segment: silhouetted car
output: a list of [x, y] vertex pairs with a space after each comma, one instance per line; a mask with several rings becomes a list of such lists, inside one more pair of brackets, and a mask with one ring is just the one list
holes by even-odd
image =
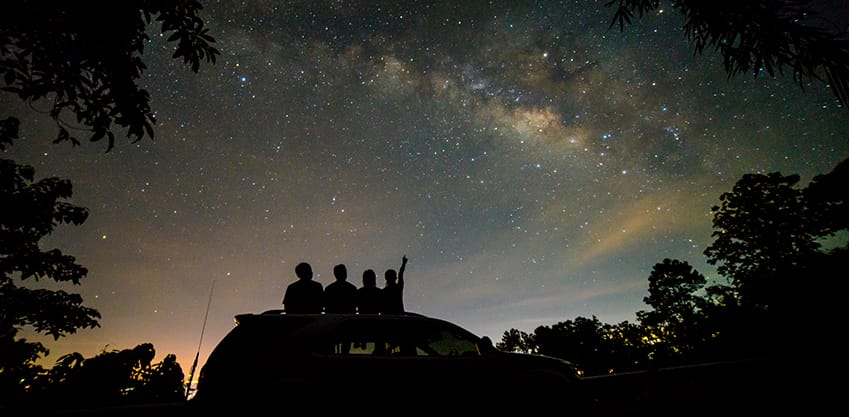
[[450, 322], [417, 314], [384, 315], [356, 314], [288, 314], [275, 310], [259, 314], [243, 314], [236, 316], [236, 325], [213, 350], [202, 370], [193, 403], [208, 412], [270, 410], [275, 413], [310, 412], [314, 415], [376, 415], [392, 413], [398, 415], [456, 415], [468, 413], [504, 412], [510, 410], [536, 413], [551, 410], [562, 416], [567, 411], [579, 380], [570, 362], [545, 356], [502, 352], [494, 348], [489, 338], [481, 338]]

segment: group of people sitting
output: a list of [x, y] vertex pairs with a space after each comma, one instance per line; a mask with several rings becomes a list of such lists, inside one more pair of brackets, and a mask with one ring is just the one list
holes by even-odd
[[333, 270], [335, 281], [323, 287], [321, 283], [313, 280], [313, 273], [311, 265], [305, 262], [299, 263], [294, 270], [298, 280], [288, 285], [283, 299], [284, 311], [289, 314], [327, 313], [396, 314], [404, 312], [403, 297], [404, 273], [408, 258], [403, 256], [401, 265], [397, 272], [393, 269], [387, 269], [384, 274], [385, 286], [380, 289], [376, 283], [376, 272], [371, 269], [364, 270], [362, 277], [362, 287], [358, 288], [347, 280], [347, 267], [343, 264], [336, 265]]

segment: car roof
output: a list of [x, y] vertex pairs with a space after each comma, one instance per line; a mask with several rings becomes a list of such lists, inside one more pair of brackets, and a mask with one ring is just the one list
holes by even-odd
[[442, 326], [455, 329], [475, 338], [479, 337], [455, 323], [413, 312], [385, 314], [333, 313], [307, 313], [289, 314], [282, 310], [268, 310], [260, 313], [246, 313], [235, 315], [235, 321], [236, 325], [231, 332], [240, 334], [239, 338], [245, 337], [246, 332], [260, 338], [271, 337], [281, 337], [285, 334], [292, 334], [297, 333], [304, 340], [314, 340], [338, 329], [342, 326], [358, 323], [369, 326], [379, 323], [406, 328], [401, 322], [412, 323], [412, 322], [436, 324]]
[[234, 317], [237, 325], [243, 323], [255, 320], [270, 320], [292, 318], [298, 317], [303, 320], [333, 322], [344, 321], [357, 318], [373, 318], [377, 317], [394, 318], [406, 317], [411, 318], [419, 318], [442, 321], [444, 320], [429, 317], [419, 313], [411, 312], [394, 313], [390, 314], [372, 313], [367, 314], [353, 313], [296, 313], [298, 314], [287, 313], [281, 309], [265, 310], [260, 313], [246, 313], [238, 314]]
[[209, 360], [214, 362], [218, 356], [247, 355], [247, 351], [260, 355], [267, 350], [294, 352], [312, 352], [324, 345], [328, 336], [351, 325], [366, 326], [357, 328], [365, 329], [380, 323], [402, 330], [415, 332], [419, 326], [407, 326], [413, 322], [435, 324], [440, 327], [452, 328], [471, 337], [479, 339], [480, 337], [457, 325], [448, 321], [412, 312], [393, 314], [340, 314], [334, 313], [288, 314], [281, 310], [268, 310], [260, 313], [243, 313], [235, 316], [236, 325], [219, 343], [213, 350]]

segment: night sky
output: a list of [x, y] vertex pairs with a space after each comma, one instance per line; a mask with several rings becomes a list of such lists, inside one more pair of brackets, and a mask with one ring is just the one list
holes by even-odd
[[[155, 140], [121, 141], [107, 154], [105, 143], [52, 144], [56, 126], [7, 94], [0, 99], [5, 114], [20, 116], [22, 138], [0, 156], [36, 167], [36, 177], [60, 176], [74, 182], [73, 203], [90, 209], [89, 219], [81, 226], [64, 225], [41, 243], [44, 249], [58, 247], [90, 270], [79, 286], [60, 287], [81, 294], [87, 305], [101, 311], [100, 328], [83, 330], [57, 341], [38, 337], [51, 351], [45, 365], [74, 350], [89, 358], [102, 351], [154, 343], [158, 359], [173, 352], [187, 374], [200, 344], [200, 364], [233, 324], [233, 315], [278, 308], [298, 262], [309, 261], [322, 285], [331, 283], [334, 264], [347, 264], [350, 281], [360, 286], [362, 270], [375, 269], [381, 286], [383, 270], [399, 267], [403, 254], [407, 256], [405, 303], [408, 310], [446, 319], [497, 342], [511, 328], [527, 331], [582, 316], [610, 323], [632, 321], [645, 306], [650, 268], [667, 257], [686, 261], [711, 279], [718, 278], [701, 253], [712, 241], [710, 208], [746, 173], [800, 174], [803, 185], [849, 156], [849, 115], [823, 83], [811, 82], [802, 90], [787, 73], [783, 78], [743, 75], [728, 80], [718, 54], [695, 55], [681, 30], [676, 10], [651, 15], [624, 30], [608, 27], [613, 13], [599, 1], [536, 2], [532, 1], [392, 2], [283, 2], [252, 0], [205, 2], [204, 16], [222, 56], [196, 74], [171, 57], [165, 38], [154, 34], [144, 57], [148, 67], [141, 82], [151, 94], [157, 121]], [[199, 343], [211, 289], [212, 297], [203, 342]]]

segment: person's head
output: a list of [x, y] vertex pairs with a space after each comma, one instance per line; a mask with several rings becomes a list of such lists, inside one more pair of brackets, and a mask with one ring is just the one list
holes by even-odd
[[371, 269], [366, 269], [363, 273], [362, 279], [364, 288], [365, 287], [375, 287], [376, 285], [376, 275], [375, 271]]
[[384, 277], [387, 284], [393, 284], [396, 282], [397, 278], [397, 272], [393, 269], [387, 269], [385, 272]]
[[343, 281], [347, 279], [347, 270], [345, 265], [343, 264], [338, 264], [333, 268], [334, 275], [337, 280]]
[[307, 262], [302, 262], [297, 265], [295, 269], [296, 275], [301, 279], [312, 279], [313, 275], [313, 272], [311, 268], [310, 264], [306, 263]]

